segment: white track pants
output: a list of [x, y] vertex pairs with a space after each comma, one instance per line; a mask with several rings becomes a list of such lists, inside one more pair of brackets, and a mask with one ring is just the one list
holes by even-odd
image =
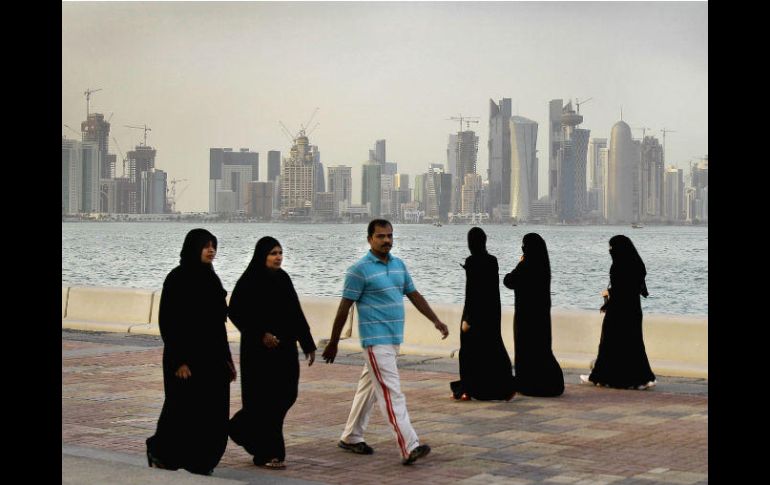
[[401, 390], [399, 374], [396, 364], [396, 358], [399, 349], [399, 345], [373, 345], [365, 348], [364, 353], [366, 361], [361, 375], [348, 419], [341, 438], [344, 442], [352, 444], [364, 441], [364, 435], [374, 403], [377, 402], [381, 411], [394, 432], [402, 457], [407, 457], [411, 451], [419, 445], [418, 437], [410, 422], [405, 397]]

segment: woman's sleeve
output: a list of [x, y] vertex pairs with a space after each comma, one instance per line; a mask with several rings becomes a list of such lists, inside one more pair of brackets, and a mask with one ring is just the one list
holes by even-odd
[[510, 289], [516, 289], [519, 283], [520, 277], [520, 265], [522, 264], [520, 261], [512, 271], [505, 276], [503, 282], [506, 287]]
[[295, 327], [297, 339], [304, 353], [309, 353], [317, 349], [312, 336], [309, 325], [302, 309], [298, 296], [290, 279], [289, 280], [289, 290], [291, 294], [290, 297], [295, 308], [294, 310], [296, 314], [295, 323], [296, 327]]
[[165, 347], [164, 352], [173, 369], [177, 369], [183, 364], [190, 364], [189, 358], [191, 354], [191, 338], [188, 327], [190, 317], [188, 309], [190, 304], [185, 302], [184, 287], [173, 272], [167, 277], [162, 290], [159, 311], [159, 328]]
[[264, 334], [266, 330], [264, 324], [268, 317], [268, 308], [261, 312], [257, 311], [258, 302], [263, 300], [259, 294], [259, 291], [254, 289], [253, 285], [249, 285], [243, 280], [239, 280], [236, 284], [231, 297], [228, 309], [228, 315], [230, 319], [242, 334], [247, 331], [254, 334], [259, 338]]

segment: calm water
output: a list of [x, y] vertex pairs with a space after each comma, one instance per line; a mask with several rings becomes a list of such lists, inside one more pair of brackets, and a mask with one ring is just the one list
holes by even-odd
[[[340, 297], [345, 269], [368, 251], [365, 224], [197, 223], [62, 223], [62, 284], [76, 286], [108, 286], [160, 289], [167, 273], [177, 265], [184, 236], [192, 228], [203, 227], [218, 236], [219, 244], [215, 267], [225, 288], [230, 292], [250, 260], [257, 240], [265, 234], [278, 238], [284, 249], [284, 268], [291, 276], [299, 294]], [[499, 259], [501, 275], [501, 296], [503, 305], [514, 305], [514, 293], [502, 286], [502, 277], [513, 268], [521, 255], [521, 239], [528, 232], [538, 232], [547, 242], [552, 270], [552, 301], [554, 307], [597, 310], [602, 302], [600, 291], [608, 285], [611, 260], [608, 251], [609, 237], [623, 233], [632, 239], [647, 267], [647, 285], [650, 295], [642, 304], [644, 312], [689, 315], [708, 315], [708, 229], [704, 227], [661, 226], [633, 229], [628, 226], [593, 226], [483, 225], [488, 237], [488, 250]], [[394, 226], [394, 254], [405, 261], [417, 288], [429, 302], [463, 303], [465, 275], [460, 265], [468, 255], [466, 235], [470, 225], [402, 225]]]

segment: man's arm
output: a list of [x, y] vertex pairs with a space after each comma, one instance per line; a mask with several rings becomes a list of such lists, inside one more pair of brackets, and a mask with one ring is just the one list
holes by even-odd
[[449, 334], [448, 327], [438, 318], [422, 295], [416, 290], [406, 294], [406, 295], [415, 307], [425, 316], [434, 323], [435, 328], [442, 334], [442, 339], [445, 339]]
[[331, 336], [323, 352], [322, 356], [327, 363], [333, 363], [337, 353], [337, 348], [341, 333], [342, 330], [347, 320], [350, 309], [354, 301], [342, 297], [337, 312], [334, 322]]

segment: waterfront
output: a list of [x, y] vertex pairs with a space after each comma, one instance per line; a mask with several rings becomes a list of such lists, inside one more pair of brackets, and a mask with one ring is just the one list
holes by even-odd
[[[192, 228], [205, 227], [219, 238], [219, 250], [214, 264], [225, 288], [230, 292], [251, 258], [256, 241], [265, 234], [275, 237], [284, 245], [284, 269], [291, 275], [299, 294], [339, 298], [346, 268], [364, 254], [368, 248], [365, 224], [215, 223], [84, 223], [62, 223], [62, 285], [127, 287], [159, 289], [167, 273], [177, 265], [184, 235]], [[513, 268], [521, 255], [521, 238], [528, 232], [538, 232], [547, 242], [552, 268], [552, 302], [554, 307], [597, 310], [601, 303], [600, 291], [608, 284], [610, 262], [608, 239], [615, 234], [625, 234], [632, 239], [647, 267], [649, 298], [641, 300], [644, 312], [686, 315], [708, 315], [708, 228], [696, 226], [650, 226], [635, 230], [628, 226], [604, 226], [482, 225], [488, 236], [488, 249], [500, 262], [502, 305], [514, 305], [514, 293], [502, 286], [502, 277]], [[464, 298], [465, 274], [460, 265], [468, 254], [466, 235], [470, 225], [435, 226], [398, 224], [394, 228], [395, 240], [393, 254], [404, 259], [420, 292], [431, 302], [462, 303]]]

